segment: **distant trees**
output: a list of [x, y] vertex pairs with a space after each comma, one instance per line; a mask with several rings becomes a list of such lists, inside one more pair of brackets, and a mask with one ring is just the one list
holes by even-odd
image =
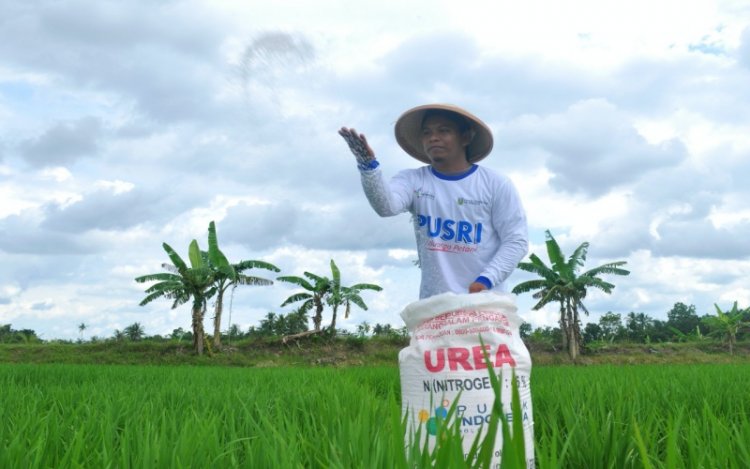
[[583, 330], [583, 340], [584, 344], [603, 340], [603, 335], [602, 328], [599, 324], [595, 323], [587, 323]]
[[123, 333], [125, 337], [132, 341], [139, 341], [143, 339], [145, 335], [145, 331], [143, 327], [138, 321], [124, 328]]
[[243, 337], [244, 335], [239, 325], [237, 324], [231, 324], [227, 331], [227, 335], [228, 343], [229, 345], [233, 339], [239, 339]]
[[625, 323], [623, 324], [622, 314], [617, 314], [610, 311], [601, 316], [598, 323], [590, 323], [586, 325], [584, 336], [584, 342], [601, 341], [606, 341], [611, 342], [627, 340], [633, 342], [646, 342], [654, 332], [654, 327], [655, 321], [643, 313], [629, 312], [625, 318]]
[[252, 327], [249, 332], [250, 337], [283, 337], [302, 333], [308, 331], [308, 322], [307, 311], [302, 308], [298, 309], [285, 315], [269, 312], [260, 322], [258, 327]]
[[558, 327], [543, 326], [545, 327], [539, 327], [530, 332], [527, 338], [530, 342], [535, 342], [549, 345], [556, 348], [562, 344], [563, 337], [561, 329]]
[[624, 328], [623, 328], [621, 315], [610, 312], [608, 312], [601, 317], [599, 321], [599, 327], [601, 335], [601, 340], [612, 342], [617, 339], [623, 336]]
[[[730, 353], [734, 353], [737, 341], [750, 329], [750, 308], [740, 309], [735, 302], [730, 310], [724, 312], [718, 305], [714, 305], [716, 315], [708, 314], [698, 317], [695, 306], [678, 302], [667, 312], [668, 320], [664, 321], [655, 319], [642, 312], [631, 312], [626, 315], [624, 326], [622, 322], [622, 314], [609, 312], [602, 315], [597, 322], [588, 322], [582, 331], [583, 343], [590, 344], [599, 342], [618, 343], [648, 343], [681, 342], [697, 340], [703, 340], [707, 337], [717, 337], [727, 344]], [[529, 340], [554, 344], [562, 344], [561, 332], [559, 328], [542, 327], [534, 330], [528, 336]]]
[[16, 330], [12, 328], [10, 324], [0, 325], [0, 343], [27, 343], [40, 342], [41, 340], [34, 330], [28, 329]]
[[179, 342], [185, 340], [192, 341], [192, 334], [190, 331], [186, 331], [181, 327], [175, 328], [169, 336], [170, 340], [175, 340]]
[[386, 335], [384, 336], [396, 334], [395, 329], [394, 329], [391, 324], [387, 324], [383, 325], [376, 323], [372, 328], [372, 332], [373, 336]]
[[631, 312], [627, 315], [625, 327], [625, 332], [629, 340], [636, 342], [645, 342], [654, 326], [654, 321], [644, 313], [637, 313]]
[[675, 329], [684, 334], [690, 334], [696, 332], [697, 328], [701, 325], [701, 321], [696, 312], [695, 306], [691, 305], [690, 306], [683, 304], [685, 303], [677, 302], [667, 314], [667, 326]]
[[395, 328], [390, 324], [383, 324], [377, 323], [373, 325], [369, 324], [366, 320], [356, 326], [355, 335], [362, 338], [369, 337], [377, 340], [380, 339], [406, 339], [409, 337], [409, 333], [408, 329], [405, 325], [399, 328]]
[[361, 322], [356, 328], [356, 335], [363, 338], [369, 336], [372, 330], [372, 329], [371, 325], [366, 321]]

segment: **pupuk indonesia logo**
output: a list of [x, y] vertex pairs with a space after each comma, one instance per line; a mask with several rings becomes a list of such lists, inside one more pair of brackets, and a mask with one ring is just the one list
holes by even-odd
[[418, 413], [418, 418], [421, 423], [426, 425], [426, 427], [428, 434], [433, 436], [437, 435], [438, 427], [438, 422], [446, 420], [448, 416], [448, 410], [450, 406], [450, 401], [444, 399], [441, 404], [443, 405], [434, 408], [434, 417], [430, 417], [430, 412], [425, 409], [421, 409]]

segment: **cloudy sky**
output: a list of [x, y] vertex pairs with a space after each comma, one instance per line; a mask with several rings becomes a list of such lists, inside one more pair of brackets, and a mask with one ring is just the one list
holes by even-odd
[[[391, 134], [396, 117], [407, 108], [429, 102], [458, 103], [484, 119], [495, 132], [495, 149], [484, 165], [510, 176], [519, 188], [530, 222], [531, 251], [546, 259], [543, 231], [550, 229], [568, 255], [583, 241], [591, 242], [587, 266], [626, 259], [632, 276], [613, 279], [617, 285], [613, 295], [590, 295], [586, 303], [595, 322], [602, 313], [644, 312], [661, 320], [676, 301], [695, 305], [699, 314], [713, 313], [713, 304], [750, 306], [750, 4], [747, 0], [645, 1], [397, 1], [85, 1], [3, 0], [0, 11], [0, 323], [35, 330], [44, 338], [77, 339], [79, 323], [88, 325], [83, 337], [105, 337], [137, 320], [149, 334], [167, 334], [177, 327], [190, 328], [189, 304], [172, 311], [167, 300], [139, 307], [144, 288], [133, 277], [159, 271], [168, 258], [160, 246], [166, 241], [187, 259], [187, 244], [195, 237], [205, 249], [208, 223], [215, 219], [221, 245], [230, 260], [259, 259], [277, 264], [285, 275], [328, 274], [332, 257], [341, 269], [344, 283], [374, 282], [385, 287], [381, 294], [365, 293], [370, 311], [357, 310], [342, 326], [352, 328], [364, 320], [401, 326], [400, 311], [417, 298], [419, 278], [409, 215], [382, 220], [372, 212], [362, 193], [354, 160], [335, 130], [346, 124], [367, 134], [387, 175], [420, 164], [400, 151]], [[279, 285], [236, 289], [230, 320], [246, 329], [270, 312], [290, 312], [278, 306], [295, 288]], [[555, 311], [533, 311], [527, 294], [518, 299], [521, 315], [534, 326], [555, 325]], [[516, 272], [509, 285], [529, 278]]]

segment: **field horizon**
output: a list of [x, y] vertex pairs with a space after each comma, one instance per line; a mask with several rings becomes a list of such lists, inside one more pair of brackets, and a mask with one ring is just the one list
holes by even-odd
[[[372, 365], [383, 366], [398, 365], [398, 352], [408, 345], [408, 338], [364, 339], [356, 337], [340, 337], [332, 340], [317, 338], [284, 344], [277, 340], [245, 340], [228, 345], [203, 356], [195, 356], [190, 342], [162, 341], [112, 342], [0, 344], [0, 363], [40, 363], [164, 365], [190, 365], [256, 367], [295, 366], [327, 366], [338, 367]], [[534, 366], [563, 365], [607, 365], [744, 363], [750, 361], [750, 341], [743, 341], [735, 346], [734, 355], [730, 355], [725, 344], [714, 340], [694, 342], [642, 344], [612, 343], [597, 343], [586, 347], [574, 363], [563, 350], [546, 344], [527, 342]]]

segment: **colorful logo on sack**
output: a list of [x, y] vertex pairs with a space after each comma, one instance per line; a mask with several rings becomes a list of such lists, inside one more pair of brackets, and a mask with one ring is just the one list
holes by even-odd
[[428, 434], [433, 436], [437, 435], [437, 433], [439, 422], [446, 421], [448, 414], [448, 409], [450, 406], [450, 400], [444, 399], [440, 405], [434, 409], [434, 416], [430, 417], [429, 411], [425, 409], [421, 409], [418, 414], [418, 418], [421, 423], [425, 424]]
[[[475, 427], [485, 425], [490, 423], [492, 412], [492, 404], [484, 403], [474, 404], [471, 409], [464, 405], [456, 405], [456, 415], [460, 422], [462, 427]], [[425, 425], [428, 434], [436, 437], [439, 426], [447, 421], [450, 404], [450, 400], [444, 399], [440, 406], [434, 408], [434, 416], [431, 417], [429, 411], [425, 409], [421, 409], [418, 413], [418, 418], [420, 423]], [[529, 412], [530, 414], [528, 398], [521, 401], [522, 420], [524, 423], [530, 421]], [[510, 423], [513, 421], [513, 414], [507, 411], [504, 415], [505, 420]], [[467, 411], [472, 411], [472, 415], [467, 415]], [[470, 433], [474, 430], [468, 430]]]

